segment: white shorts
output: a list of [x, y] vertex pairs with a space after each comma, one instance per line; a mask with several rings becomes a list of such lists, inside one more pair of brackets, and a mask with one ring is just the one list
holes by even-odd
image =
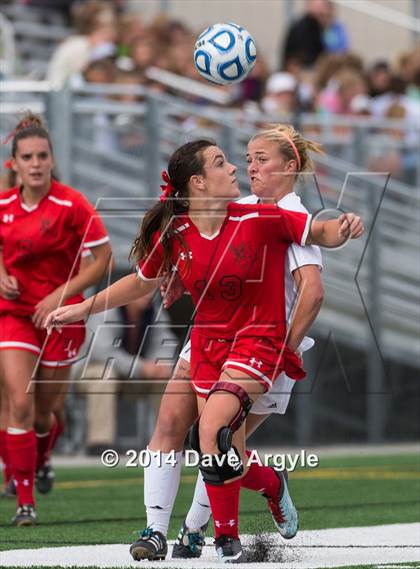
[[[254, 414], [259, 414], [264, 415], [274, 413], [281, 414], [285, 414], [290, 400], [292, 390], [296, 380], [290, 379], [283, 371], [275, 382], [271, 389], [267, 392], [261, 395], [253, 405], [250, 412]], [[311, 338], [305, 336], [299, 347], [299, 351], [303, 353], [314, 347], [315, 341]], [[189, 340], [178, 357], [190, 363], [191, 344]]]

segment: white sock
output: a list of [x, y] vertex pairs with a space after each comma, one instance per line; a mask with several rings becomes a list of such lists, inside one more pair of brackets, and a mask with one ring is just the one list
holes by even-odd
[[186, 526], [190, 529], [196, 530], [200, 528], [209, 521], [211, 513], [210, 505], [204, 482], [200, 471], [197, 478], [193, 500], [186, 518]]
[[150, 465], [144, 468], [144, 503], [146, 508], [147, 522], [147, 526], [151, 526], [154, 531], [158, 531], [166, 536], [173, 507], [178, 490], [180, 481], [182, 457], [182, 452], [164, 453], [149, 450], [151, 460]]

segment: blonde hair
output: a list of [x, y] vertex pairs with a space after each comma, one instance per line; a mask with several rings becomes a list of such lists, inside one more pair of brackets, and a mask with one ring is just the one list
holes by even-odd
[[323, 154], [322, 145], [304, 138], [292, 125], [286, 124], [277, 124], [275, 125], [269, 125], [267, 128], [260, 131], [250, 139], [251, 141], [262, 139], [272, 141], [277, 143], [279, 152], [287, 160], [295, 160], [297, 164], [296, 173], [307, 172], [314, 172], [314, 163], [309, 153], [314, 152], [319, 154]]

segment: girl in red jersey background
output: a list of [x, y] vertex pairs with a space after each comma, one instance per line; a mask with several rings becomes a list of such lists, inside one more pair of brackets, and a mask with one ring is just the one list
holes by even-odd
[[[79, 192], [53, 179], [54, 158], [50, 137], [39, 116], [28, 113], [19, 122], [12, 134], [12, 152], [11, 165], [22, 183], [0, 194], [0, 377], [2, 397], [6, 399], [8, 407], [8, 423], [0, 433], [0, 442], [15, 481], [18, 509], [12, 521], [15, 525], [33, 525], [36, 520], [34, 493], [35, 470], [43, 465], [57, 433], [53, 411], [66, 388], [71, 366], [76, 359], [85, 336], [84, 322], [78, 322], [48, 336], [42, 326], [47, 314], [60, 305], [80, 302], [83, 298], [82, 291], [101, 280], [111, 261], [111, 250], [106, 229], [95, 210]], [[79, 270], [82, 253], [88, 247], [95, 260]]]

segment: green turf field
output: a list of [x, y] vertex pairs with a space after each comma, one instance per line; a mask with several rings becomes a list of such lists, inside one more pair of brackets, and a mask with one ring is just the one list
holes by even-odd
[[[0, 502], [0, 550], [9, 549], [108, 543], [130, 543], [145, 525], [142, 470], [134, 468], [111, 468], [95, 467], [65, 468], [57, 469], [56, 487], [51, 495], [38, 497], [39, 526], [35, 528], [13, 528], [8, 523], [15, 510], [14, 500], [4, 498]], [[405, 454], [391, 456], [321, 459], [318, 469], [298, 470], [290, 475], [290, 489], [300, 514], [300, 529], [315, 529], [411, 522], [420, 521], [420, 462], [416, 455]], [[258, 495], [244, 490], [241, 500], [240, 533], [257, 533], [273, 530], [272, 520], [266, 509], [265, 500]], [[192, 496], [196, 469], [188, 468], [183, 471], [182, 483], [171, 524], [169, 538], [175, 538]]]

